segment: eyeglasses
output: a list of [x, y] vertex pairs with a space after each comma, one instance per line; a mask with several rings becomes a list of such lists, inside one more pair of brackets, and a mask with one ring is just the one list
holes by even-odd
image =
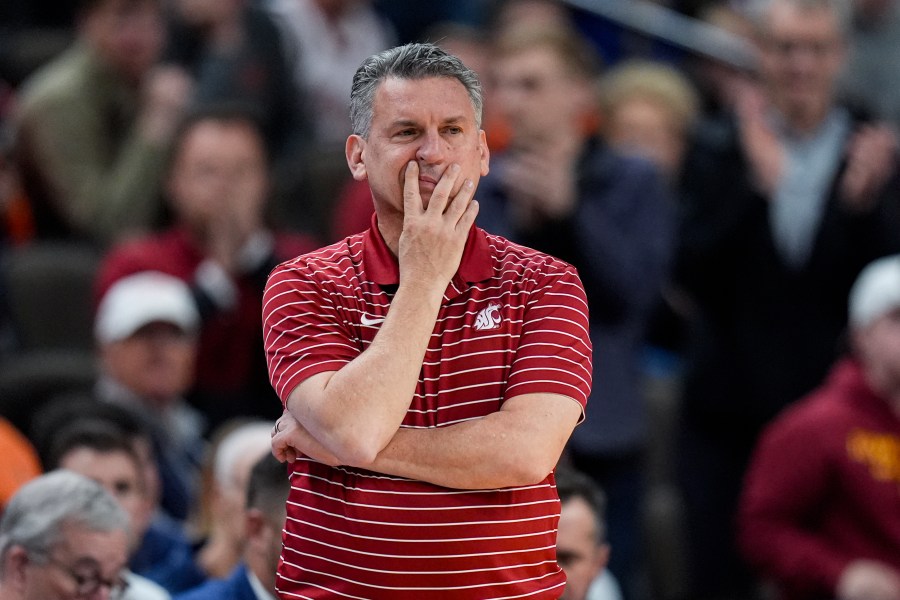
[[76, 595], [80, 598], [87, 598], [95, 594], [102, 587], [109, 589], [109, 600], [121, 600], [129, 584], [120, 573], [112, 580], [105, 579], [101, 576], [98, 568], [87, 566], [81, 570], [77, 567], [72, 567], [48, 555], [44, 557], [45, 561], [55, 566], [68, 575], [76, 585]]

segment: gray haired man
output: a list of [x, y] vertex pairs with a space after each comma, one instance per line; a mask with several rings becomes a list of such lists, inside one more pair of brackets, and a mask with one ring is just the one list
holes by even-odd
[[33, 600], [120, 599], [126, 586], [123, 577], [128, 555], [128, 516], [115, 499], [106, 492], [100, 484], [73, 472], [62, 470], [43, 475], [23, 486], [8, 504], [0, 523], [0, 600]]

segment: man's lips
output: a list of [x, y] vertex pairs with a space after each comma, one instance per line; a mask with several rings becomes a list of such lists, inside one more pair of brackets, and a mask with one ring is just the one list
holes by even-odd
[[437, 184], [437, 180], [430, 177], [425, 176], [421, 176], [418, 180], [419, 187], [420, 191], [433, 191]]

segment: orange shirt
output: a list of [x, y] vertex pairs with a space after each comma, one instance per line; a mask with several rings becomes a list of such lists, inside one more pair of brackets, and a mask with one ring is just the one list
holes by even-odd
[[0, 418], [0, 508], [5, 505], [21, 485], [36, 477], [42, 473], [41, 464], [33, 447], [27, 438], [5, 419]]

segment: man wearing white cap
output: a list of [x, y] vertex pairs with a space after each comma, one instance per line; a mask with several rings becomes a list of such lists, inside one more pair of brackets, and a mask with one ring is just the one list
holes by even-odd
[[171, 516], [184, 520], [190, 507], [202, 457], [204, 423], [200, 414], [186, 403], [182, 395], [192, 386], [197, 348], [197, 335], [200, 319], [189, 287], [177, 277], [153, 271], [145, 271], [122, 278], [110, 287], [99, 303], [94, 330], [99, 353], [101, 374], [96, 391], [102, 400], [125, 406], [135, 411], [149, 427], [159, 456], [163, 490], [162, 505]]
[[782, 413], [762, 434], [746, 479], [739, 512], [739, 538], [744, 557], [765, 577], [777, 583], [785, 600], [828, 597], [840, 600], [900, 600], [900, 254], [874, 261], [862, 271], [849, 294], [849, 356], [838, 361], [821, 387]]

